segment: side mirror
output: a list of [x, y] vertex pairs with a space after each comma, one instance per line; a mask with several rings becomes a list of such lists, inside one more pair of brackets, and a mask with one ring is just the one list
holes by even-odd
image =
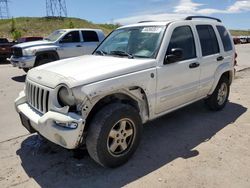
[[164, 60], [164, 64], [169, 64], [179, 61], [183, 58], [183, 49], [179, 48], [173, 48], [172, 50], [171, 48], [170, 54], [166, 55], [165, 59]]

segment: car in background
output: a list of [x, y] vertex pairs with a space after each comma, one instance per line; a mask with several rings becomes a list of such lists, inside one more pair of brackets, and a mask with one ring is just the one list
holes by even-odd
[[247, 43], [250, 43], [250, 36], [248, 36], [247, 39]]
[[234, 35], [233, 40], [234, 44], [237, 45], [235, 44], [240, 44], [241, 42], [240, 38], [235, 36]]
[[245, 36], [241, 36], [240, 39], [240, 43], [243, 44], [247, 43], [247, 38]]
[[4, 43], [8, 43], [9, 42], [7, 38], [0, 38], [0, 44]]
[[44, 40], [18, 44], [12, 47], [13, 53], [10, 59], [11, 64], [15, 67], [22, 68], [26, 73], [30, 69], [47, 63], [62, 59], [90, 54], [91, 54], [99, 44], [105, 37], [104, 32], [99, 29], [89, 29], [83, 28], [81, 29], [64, 29], [56, 30], [46, 38]]
[[21, 43], [35, 41], [43, 40], [43, 37], [23, 37], [18, 39], [17, 38], [17, 43]]
[[15, 42], [8, 42], [10, 41], [6, 38], [0, 38], [0, 62], [4, 61], [8, 58], [10, 58], [11, 54], [11, 47], [17, 43]]

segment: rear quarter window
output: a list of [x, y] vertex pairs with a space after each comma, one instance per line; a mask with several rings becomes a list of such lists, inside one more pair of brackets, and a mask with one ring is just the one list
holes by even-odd
[[199, 37], [201, 45], [202, 51], [202, 56], [206, 56], [216, 54], [220, 52], [217, 38], [213, 28], [211, 25], [197, 25], [196, 27]]
[[84, 42], [99, 42], [98, 36], [96, 32], [94, 31], [82, 31], [82, 35], [83, 35]]
[[220, 35], [223, 45], [225, 51], [231, 51], [233, 49], [231, 40], [229, 34], [225, 28], [226, 27], [220, 26], [216, 26], [217, 29]]

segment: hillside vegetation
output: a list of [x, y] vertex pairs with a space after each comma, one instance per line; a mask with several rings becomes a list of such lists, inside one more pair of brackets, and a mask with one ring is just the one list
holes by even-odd
[[[110, 33], [110, 32], [118, 27], [118, 25], [106, 24], [95, 24], [86, 20], [77, 18], [48, 18], [44, 17], [40, 18], [24, 17], [20, 17], [14, 19], [16, 29], [21, 33], [21, 36], [40, 36], [44, 37], [51, 33], [53, 31], [57, 29], [70, 28], [95, 28], [102, 29], [105, 33], [106, 35]], [[13, 20], [11, 19], [3, 19], [1, 20], [0, 21], [0, 38], [5, 37], [11, 40], [14, 38], [11, 34], [12, 24]], [[230, 31], [233, 36], [250, 35], [250, 31], [236, 30], [230, 30]]]
[[[91, 22], [82, 19], [74, 18], [48, 18], [44, 17], [42, 18], [21, 17], [19, 18], [15, 18], [15, 26], [18, 31], [20, 31], [22, 36], [40, 36], [44, 37], [51, 33], [53, 31], [57, 29], [74, 28], [91, 28], [102, 29], [105, 33], [106, 35], [110, 33], [112, 30], [118, 27], [117, 25], [107, 24], [95, 24]], [[12, 40], [11, 30], [12, 28], [12, 19], [3, 19], [1, 20], [0, 21], [0, 37], [5, 37], [11, 40]]]
[[250, 36], [250, 31], [242, 30], [230, 30], [231, 35], [234, 36]]

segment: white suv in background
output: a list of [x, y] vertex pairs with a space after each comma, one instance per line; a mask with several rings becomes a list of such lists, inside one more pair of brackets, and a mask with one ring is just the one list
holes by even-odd
[[10, 59], [11, 64], [15, 67], [22, 68], [27, 73], [29, 69], [57, 60], [62, 59], [84, 55], [88, 54], [92, 54], [92, 53], [99, 44], [105, 37], [103, 31], [98, 29], [88, 29], [85, 28], [81, 29], [63, 29], [55, 31], [43, 40], [18, 44], [12, 47], [12, 55]]
[[197, 17], [191, 16], [184, 20], [163, 22], [145, 22], [121, 27], [111, 33], [99, 46], [93, 54], [60, 61], [37, 67], [28, 72], [26, 83], [26, 88], [15, 101], [16, 110], [20, 115], [22, 123], [30, 132], [37, 132], [47, 139], [65, 148], [74, 149], [85, 144], [91, 157], [102, 166], [115, 167], [125, 163], [135, 151], [139, 143], [142, 131], [142, 124], [199, 100], [204, 99], [209, 108], [214, 111], [223, 109], [228, 100], [230, 85], [233, 81], [234, 75], [235, 50], [232, 38], [219, 19], [207, 17]]

